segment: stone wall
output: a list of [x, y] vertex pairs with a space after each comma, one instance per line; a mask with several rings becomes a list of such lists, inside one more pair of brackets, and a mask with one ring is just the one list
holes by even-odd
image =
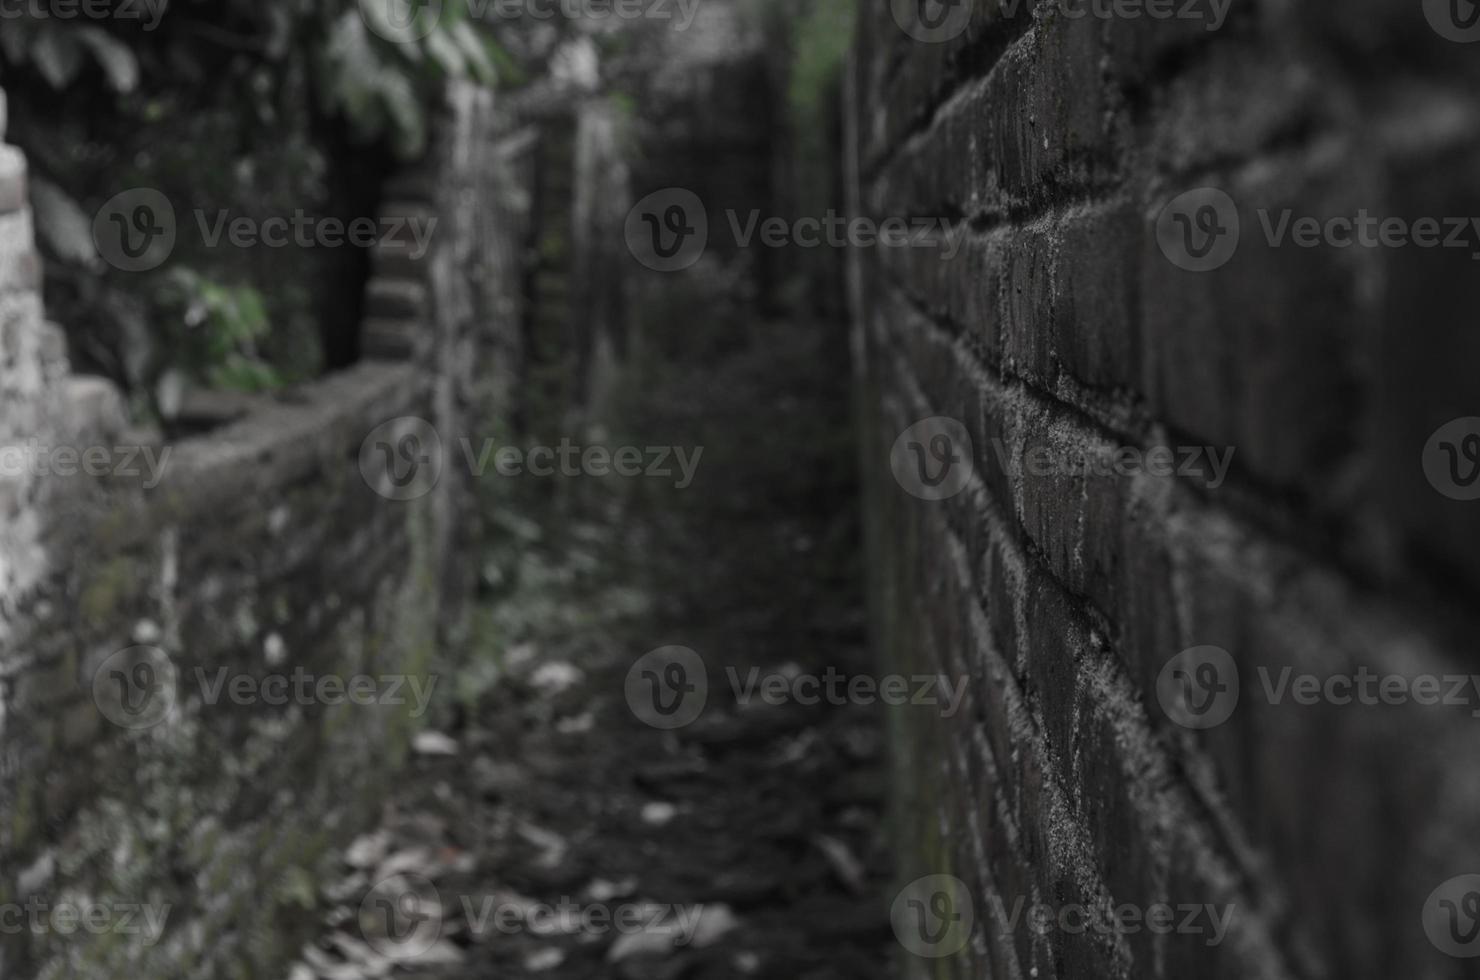
[[[406, 753], [411, 733], [448, 712], [471, 586], [479, 515], [454, 440], [506, 406], [509, 358], [518, 354], [506, 280], [490, 268], [514, 247], [494, 219], [519, 205], [490, 153], [496, 117], [489, 92], [462, 85], [451, 90], [429, 155], [388, 187], [385, 214], [438, 218], [432, 249], [419, 260], [397, 240], [376, 246], [361, 364], [277, 395], [187, 398], [178, 441], [131, 426], [118, 393], [102, 381], [70, 375], [59, 331], [44, 322], [21, 155], [0, 149], [0, 443], [50, 461], [50, 473], [5, 471], [0, 519], [0, 707], [4, 752], [0, 773], [0, 907], [101, 908], [115, 925], [132, 908], [135, 928], [66, 931], [51, 917], [40, 930], [0, 921], [0, 976], [258, 978], [273, 975], [313, 927], [319, 865], [378, 815], [378, 801]], [[103, 476], [63, 475], [60, 447], [105, 449], [114, 465]], [[272, 676], [375, 686], [292, 688], [261, 687], [257, 702], [214, 691], [222, 676], [245, 692]], [[139, 464], [143, 450], [168, 456], [157, 472]], [[164, 926], [144, 933], [146, 907]]]
[[[974, 902], [969, 941], [950, 956], [911, 958], [922, 975], [976, 977], [1456, 977], [1469, 974], [1444, 946], [1446, 900], [1461, 910], [1480, 873], [1480, 739], [1473, 688], [1459, 704], [1432, 704], [1417, 679], [1474, 674], [1480, 504], [1444, 466], [1480, 416], [1474, 229], [1480, 137], [1475, 52], [1430, 25], [1444, 4], [1298, 4], [1237, 0], [1217, 26], [1206, 3], [1195, 20], [1076, 18], [1057, 5], [870, 3], [852, 68], [854, 209], [862, 215], [942, 218], [961, 246], [954, 259], [932, 246], [856, 250], [852, 275], [878, 627], [890, 669], [965, 678], [969, 707], [953, 717], [906, 707], [895, 718], [905, 882], [930, 872], [954, 875]], [[1276, 242], [1263, 225], [1303, 217], [1451, 218], [1466, 216], [1466, 248]], [[1222, 940], [1184, 930], [1038, 928], [1011, 913], [1025, 907], [1210, 905], [1232, 912]], [[1368, 671], [1413, 694], [1400, 704], [1340, 703], [1345, 681]], [[1157, 446], [1234, 451], [1226, 475], [1207, 461], [1147, 454]], [[1286, 667], [1336, 696], [1272, 695]]]

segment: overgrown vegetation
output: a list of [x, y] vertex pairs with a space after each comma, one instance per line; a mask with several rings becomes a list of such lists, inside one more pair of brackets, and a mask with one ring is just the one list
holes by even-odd
[[[110, 17], [42, 17], [36, 4], [0, 19], [0, 82], [10, 95], [11, 139], [30, 159], [39, 238], [46, 258], [48, 314], [66, 329], [77, 368], [105, 374], [124, 385], [142, 412], [157, 410], [160, 391], [185, 384], [257, 390], [305, 379], [354, 360], [369, 255], [362, 249], [211, 245], [203, 230], [221, 215], [260, 221], [299, 214], [345, 222], [377, 214], [387, 174], [423, 151], [444, 80], [464, 77], [507, 87], [539, 75], [572, 26], [568, 21], [492, 20], [487, 0], [98, 0]], [[791, 196], [801, 212], [816, 213], [835, 205], [839, 71], [855, 17], [855, 0], [737, 0], [766, 21], [781, 86], [787, 93]], [[99, 263], [91, 228], [100, 207], [120, 191], [143, 186], [163, 192], [175, 208], [180, 235], [168, 262], [151, 272], [127, 273]], [[633, 30], [591, 34], [603, 58], [619, 60], [638, 40]], [[804, 284], [832, 271], [797, 265], [800, 294], [832, 294]], [[634, 113], [641, 108], [614, 89]]]
[[[134, 0], [116, 0], [105, 17], [61, 19], [31, 5], [0, 20], [0, 82], [10, 95], [11, 138], [30, 157], [39, 236], [47, 262], [48, 310], [68, 331], [78, 367], [109, 374], [129, 389], [142, 409], [152, 408], [162, 378], [252, 390], [302, 378], [352, 359], [367, 255], [356, 248], [235, 248], [202, 240], [199, 215], [263, 218], [303, 214], [346, 221], [375, 215], [384, 178], [397, 161], [417, 157], [425, 147], [441, 84], [449, 77], [508, 82], [523, 71], [492, 28], [476, 23], [463, 0], [428, 6], [404, 0]], [[168, 263], [148, 273], [125, 273], [100, 264], [91, 239], [92, 218], [112, 195], [137, 186], [159, 189], [176, 209], [180, 235]]]

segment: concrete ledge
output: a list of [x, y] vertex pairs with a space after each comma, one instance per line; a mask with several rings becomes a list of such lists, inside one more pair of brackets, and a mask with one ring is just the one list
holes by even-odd
[[0, 214], [21, 210], [27, 204], [27, 165], [24, 157], [16, 147], [0, 143]]

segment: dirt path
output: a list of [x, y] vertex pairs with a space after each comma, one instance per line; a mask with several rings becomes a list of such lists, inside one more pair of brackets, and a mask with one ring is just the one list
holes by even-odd
[[[501, 653], [501, 677], [465, 713], [445, 744], [427, 738], [381, 831], [352, 847], [323, 940], [296, 977], [323, 976], [726, 978], [868, 978], [889, 973], [888, 868], [881, 823], [883, 746], [876, 709], [853, 705], [737, 702], [735, 688], [755, 678], [866, 672], [845, 357], [820, 329], [772, 323], [723, 354], [681, 354], [647, 374], [610, 444], [704, 447], [692, 486], [679, 490], [663, 479], [582, 496], [599, 519], [562, 523], [553, 537], [524, 524], [510, 593], [495, 601], [489, 626]], [[705, 666], [680, 676], [687, 654], [640, 656], [674, 645], [695, 651]], [[693, 699], [707, 682], [702, 712]]]

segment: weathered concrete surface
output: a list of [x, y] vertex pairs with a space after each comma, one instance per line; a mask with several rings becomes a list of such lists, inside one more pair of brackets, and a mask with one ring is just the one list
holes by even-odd
[[[474, 219], [499, 180], [481, 158], [494, 113], [488, 92], [462, 86], [451, 91], [433, 151], [392, 187], [387, 213], [430, 212], [441, 221], [432, 251], [416, 262], [393, 244], [379, 246], [363, 364], [293, 391], [213, 403], [194, 422], [216, 413], [221, 428], [179, 440], [131, 430], [118, 394], [96, 379], [70, 377], [55, 333], [43, 323], [18, 153], [0, 151], [0, 316], [3, 320], [3, 443], [10, 445], [129, 448], [169, 454], [157, 478], [34, 475], [7, 482], [0, 520], [0, 675], [5, 763], [0, 768], [0, 903], [149, 908], [164, 921], [162, 933], [0, 929], [0, 974], [52, 977], [260, 977], [273, 975], [298, 949], [317, 874], [341, 842], [375, 818], [414, 729], [448, 709], [440, 682], [460, 646], [476, 522], [466, 472], [448, 463], [434, 490], [409, 501], [390, 500], [373, 490], [360, 465], [361, 446], [379, 423], [408, 415], [431, 421], [447, 445], [501, 400], [499, 373], [480, 369], [500, 349], [497, 287], [475, 273], [498, 243]], [[304, 702], [242, 704], [210, 693], [222, 669], [230, 676], [403, 677], [427, 694], [364, 705], [313, 695]], [[94, 696], [94, 677], [113, 653], [137, 644], [162, 651], [177, 679], [150, 689], [174, 708], [151, 728], [121, 728]]]

